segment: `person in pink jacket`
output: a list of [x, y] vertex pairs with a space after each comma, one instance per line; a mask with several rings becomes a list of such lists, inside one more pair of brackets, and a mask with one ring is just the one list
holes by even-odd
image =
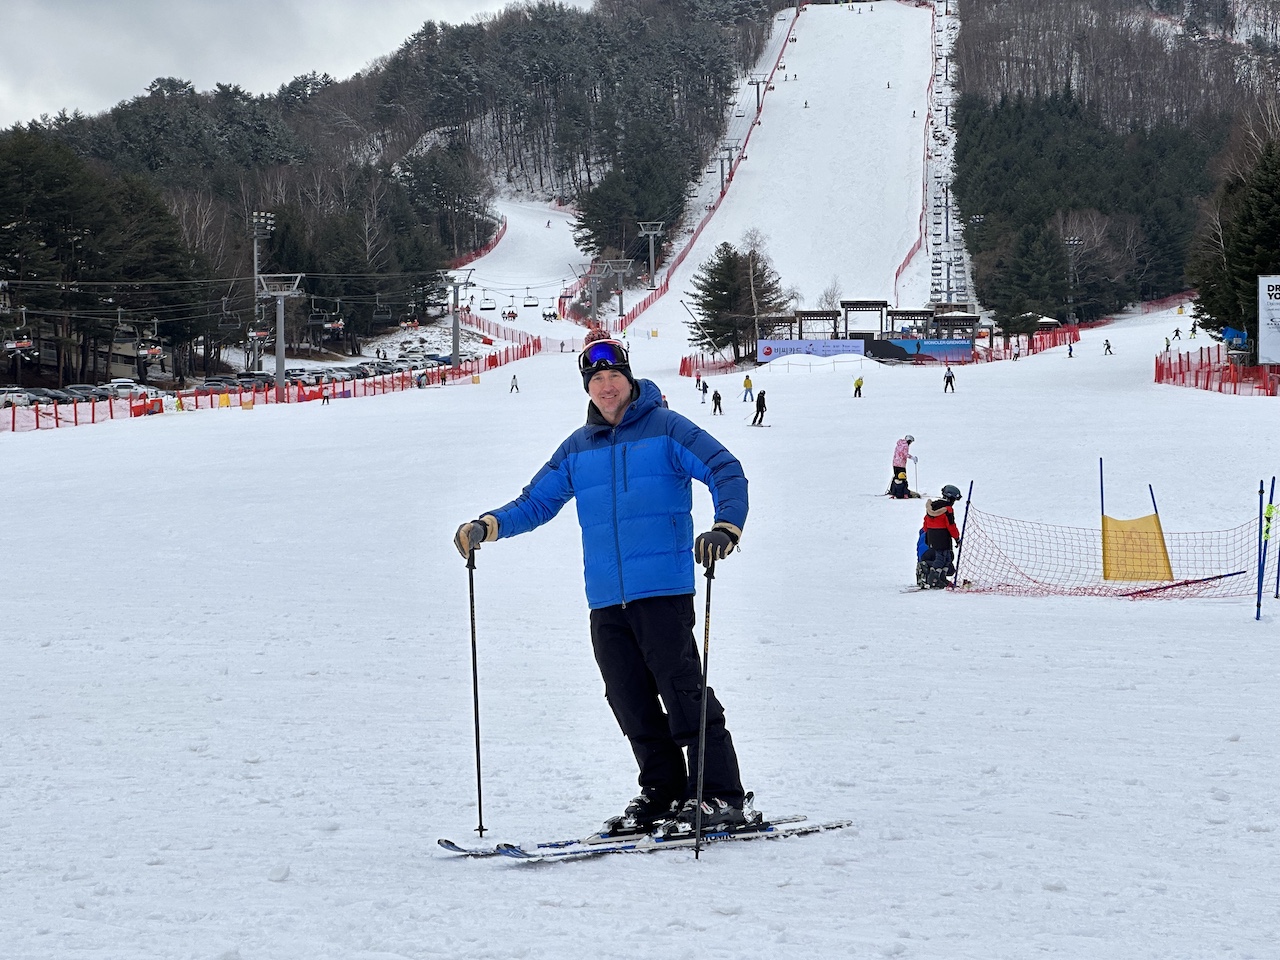
[[909, 434], [897, 441], [893, 456], [893, 468], [890, 480], [896, 479], [900, 472], [905, 473], [906, 464], [909, 459], [913, 463], [917, 462], [917, 458], [910, 453], [910, 446], [914, 441], [914, 437]]

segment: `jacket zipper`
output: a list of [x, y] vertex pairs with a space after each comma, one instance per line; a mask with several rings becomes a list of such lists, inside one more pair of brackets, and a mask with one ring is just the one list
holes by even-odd
[[[611, 490], [613, 517], [613, 527], [615, 538], [615, 550], [617, 562], [619, 587], [622, 609], [626, 607], [625, 585], [623, 580], [621, 547], [618, 524], [617, 481], [617, 459], [618, 451], [616, 441], [616, 426], [610, 430], [611, 454], [611, 467], [612, 477]], [[625, 448], [622, 449], [624, 476], [625, 482]]]

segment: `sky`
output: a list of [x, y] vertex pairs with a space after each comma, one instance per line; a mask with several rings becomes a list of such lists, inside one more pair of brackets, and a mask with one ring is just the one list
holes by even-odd
[[[494, 13], [509, 5], [499, 0], [379, 0], [375, 5], [352, 0], [273, 0], [268, 4], [243, 0], [8, 0], [3, 9], [4, 55], [0, 57], [0, 128], [63, 110], [96, 114], [142, 93], [157, 77], [178, 77], [191, 81], [198, 91], [212, 90], [216, 83], [237, 84], [253, 93], [272, 93], [294, 77], [315, 71], [343, 80], [395, 49], [427, 20], [462, 24], [478, 14]], [[566, 0], [570, 6], [589, 8], [589, 0]]]
[[[662, 298], [628, 330], [633, 370], [740, 459], [751, 487], [741, 549], [717, 565], [713, 604], [698, 585], [696, 638], [708, 638], [710, 683], [724, 704], [747, 786], [764, 814], [854, 820], [853, 828], [801, 839], [551, 865], [454, 858], [436, 839], [478, 843], [470, 617], [475, 616], [486, 842], [580, 837], [620, 810], [636, 789], [634, 761], [610, 714], [590, 649], [578, 527], [572, 505], [535, 532], [482, 545], [472, 583], [450, 540], [458, 524], [509, 501], [583, 418], [587, 403], [573, 353], [552, 350], [447, 387], [356, 399], [189, 412], [0, 436], [0, 489], [24, 492], [2, 530], [12, 572], [0, 594], [0, 880], [0, 956], [13, 960], [179, 957], [200, 960], [385, 960], [389, 958], [768, 958], [888, 957], [909, 960], [1272, 958], [1280, 935], [1274, 892], [1280, 885], [1280, 746], [1274, 650], [1280, 604], [1267, 592], [1258, 622], [1252, 595], [1203, 602], [911, 592], [922, 504], [883, 497], [895, 439], [914, 435], [913, 486], [929, 494], [956, 483], [975, 508], [1022, 523], [1098, 529], [1097, 458], [1106, 458], [1108, 513], [1123, 518], [1147, 514], [1152, 483], [1168, 533], [1221, 530], [1258, 517], [1257, 482], [1280, 469], [1274, 401], [1153, 384], [1153, 358], [1185, 314], [1133, 312], [1064, 349], [958, 368], [956, 393], [943, 395], [940, 370], [852, 358], [778, 361], [751, 372], [768, 399], [765, 429], [752, 428], [740, 371], [709, 379], [726, 400], [720, 417], [676, 370], [688, 336], [679, 292], [720, 241], [736, 241], [750, 209], [779, 251], [825, 235], [796, 282], [822, 285], [850, 256], [843, 233], [906, 243], [922, 209], [905, 206], [900, 182], [869, 191], [867, 174], [923, 152], [925, 130], [895, 124], [897, 99], [861, 97], [861, 109], [886, 135], [846, 139], [828, 90], [914, 87], [927, 110], [919, 64], [828, 51], [912, 48], [929, 37], [929, 10], [885, 1], [871, 15], [818, 6], [801, 15], [786, 62], [800, 76], [769, 93], [745, 163]], [[519, 304], [528, 284], [555, 284], [571, 251], [569, 219], [537, 204], [502, 201], [508, 235], [474, 266], [477, 281]], [[842, 282], [888, 298], [899, 257], [888, 252]], [[712, 523], [710, 496], [694, 483], [694, 524]], [[529, 332], [564, 329], [522, 309], [514, 323]]]

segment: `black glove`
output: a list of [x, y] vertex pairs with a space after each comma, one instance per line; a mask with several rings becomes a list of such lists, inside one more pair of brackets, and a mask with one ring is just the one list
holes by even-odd
[[741, 531], [733, 525], [723, 521], [715, 524], [711, 530], [696, 537], [694, 548], [695, 560], [706, 568], [715, 560], [724, 559], [736, 548], [740, 538]]
[[496, 520], [489, 515], [480, 519], [462, 524], [458, 529], [454, 538], [454, 543], [459, 552], [464, 559], [468, 558], [472, 550], [477, 549], [482, 542], [496, 538], [497, 527]]

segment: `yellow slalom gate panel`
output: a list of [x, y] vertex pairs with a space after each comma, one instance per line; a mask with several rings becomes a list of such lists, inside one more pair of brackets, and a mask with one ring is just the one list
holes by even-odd
[[1103, 515], [1102, 521], [1103, 579], [1127, 581], [1170, 581], [1174, 578], [1158, 513], [1131, 520], [1120, 520]]

